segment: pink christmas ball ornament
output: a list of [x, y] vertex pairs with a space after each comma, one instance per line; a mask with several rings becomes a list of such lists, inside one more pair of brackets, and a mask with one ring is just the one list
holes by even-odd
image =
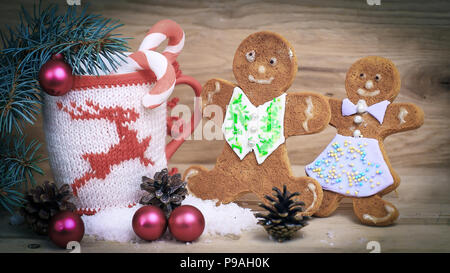
[[184, 206], [177, 207], [171, 214], [169, 218], [169, 229], [171, 233], [177, 240], [185, 242], [191, 242], [199, 238], [203, 232], [205, 227], [205, 220], [203, 215], [200, 210], [190, 205], [182, 205]]
[[167, 221], [163, 211], [159, 208], [155, 206], [144, 206], [137, 210], [133, 217], [132, 222], [132, 226], [134, 231], [138, 237], [144, 240], [149, 241], [157, 240], [163, 235], [166, 230], [167, 226]]
[[73, 80], [72, 69], [64, 60], [62, 54], [55, 54], [41, 68], [39, 72], [39, 82], [43, 90], [48, 94], [52, 96], [61, 96], [66, 94], [72, 88], [73, 84]]
[[84, 223], [79, 215], [69, 211], [62, 211], [53, 216], [50, 221], [49, 226], [49, 230], [48, 234], [51, 241], [56, 245], [62, 248], [66, 248], [67, 244], [71, 241], [76, 241], [80, 243], [84, 236], [85, 230]]

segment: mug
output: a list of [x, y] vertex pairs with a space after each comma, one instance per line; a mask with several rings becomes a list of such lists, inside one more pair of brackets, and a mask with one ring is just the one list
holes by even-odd
[[[167, 162], [184, 141], [187, 136], [195, 130], [201, 116], [200, 104], [196, 104], [189, 130], [179, 139], [174, 139], [166, 145], [167, 127], [167, 102], [163, 101], [159, 106], [152, 108], [145, 107], [141, 100], [158, 82], [158, 77], [151, 69], [125, 73], [96, 76], [92, 75], [74, 76], [73, 88], [66, 94], [59, 97], [43, 94], [44, 129], [49, 157], [49, 161], [56, 185], [69, 184], [72, 188], [79, 214], [92, 215], [100, 210], [111, 207], [133, 207], [143, 195], [140, 186], [143, 176], [152, 176], [167, 166]], [[192, 88], [197, 98], [201, 96], [201, 84], [193, 78], [182, 74], [178, 69], [178, 62], [168, 63], [176, 72], [176, 85], [186, 84]]]

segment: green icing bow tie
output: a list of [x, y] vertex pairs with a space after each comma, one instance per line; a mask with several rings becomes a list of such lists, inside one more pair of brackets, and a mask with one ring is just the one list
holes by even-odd
[[230, 101], [227, 110], [222, 128], [226, 140], [235, 153], [238, 155], [241, 160], [249, 153], [254, 150], [258, 164], [263, 163], [266, 158], [280, 145], [285, 142], [284, 133], [284, 118], [286, 94], [280, 96], [257, 107], [251, 103], [243, 91], [239, 87], [235, 87]]

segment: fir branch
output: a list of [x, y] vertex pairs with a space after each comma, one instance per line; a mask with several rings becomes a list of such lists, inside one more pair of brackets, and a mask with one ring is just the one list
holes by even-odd
[[41, 99], [39, 86], [34, 74], [34, 69], [28, 65], [21, 70], [19, 68], [19, 64], [17, 59], [13, 57], [5, 55], [0, 58], [0, 133], [0, 137], [2, 138], [7, 135], [12, 134], [15, 129], [20, 135], [25, 124], [26, 123], [33, 124], [37, 116], [40, 112]]
[[0, 173], [5, 174], [0, 177], [0, 206], [6, 209], [10, 213], [14, 215], [13, 208], [21, 206], [25, 200], [23, 199], [24, 195], [17, 190], [16, 187], [17, 183], [21, 183], [23, 181], [19, 181], [13, 176], [5, 169], [5, 164], [0, 167]]
[[[27, 190], [28, 186], [28, 181], [32, 186], [36, 184], [34, 173], [43, 174], [43, 170], [37, 165], [46, 159], [37, 153], [42, 145], [37, 142], [39, 141], [33, 140], [27, 144], [24, 136], [19, 137], [5, 136], [0, 144], [0, 169], [6, 170], [5, 176], [12, 177], [17, 181], [17, 186], [23, 185]], [[21, 183], [26, 181], [27, 183]]]
[[36, 12], [32, 15], [28, 13], [25, 9], [22, 9], [21, 22], [13, 32], [16, 37], [11, 44], [2, 51], [7, 54], [20, 55], [25, 56], [19, 66], [20, 68], [30, 62], [43, 64], [50, 59], [51, 56], [57, 53], [63, 53], [67, 62], [72, 68], [74, 74], [91, 74], [98, 75], [100, 70], [104, 73], [108, 73], [117, 69], [120, 61], [127, 56], [123, 53], [129, 49], [127, 42], [128, 38], [123, 38], [118, 34], [111, 33], [123, 25], [118, 23], [120, 22], [104, 18], [99, 15], [93, 14], [88, 14], [85, 8], [78, 13], [76, 7], [69, 6], [64, 15], [57, 15], [58, 10], [57, 5], [50, 5], [47, 9]]

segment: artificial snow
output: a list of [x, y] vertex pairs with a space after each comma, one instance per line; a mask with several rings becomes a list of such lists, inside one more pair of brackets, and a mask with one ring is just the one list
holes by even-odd
[[224, 204], [216, 206], [216, 200], [203, 200], [188, 194], [182, 205], [191, 205], [199, 209], [205, 217], [205, 229], [203, 234], [218, 235], [234, 235], [238, 236], [245, 230], [250, 230], [258, 227], [257, 220], [250, 209], [243, 208], [234, 203]]
[[335, 237], [334, 232], [335, 231], [328, 231], [326, 234], [328, 238], [333, 239]]
[[[205, 217], [205, 227], [203, 235], [215, 235], [239, 237], [243, 231], [258, 228], [257, 221], [250, 209], [239, 207], [237, 204], [233, 203], [216, 206], [216, 200], [204, 200], [188, 195], [181, 205], [191, 205], [199, 209]], [[138, 205], [132, 208], [110, 208], [101, 210], [94, 215], [90, 216], [82, 216], [85, 226], [85, 234], [93, 236], [100, 240], [124, 242], [137, 242], [141, 241], [136, 235], [132, 228], [132, 220], [134, 213], [143, 205]]]
[[99, 240], [125, 242], [136, 241], [137, 237], [132, 228], [132, 219], [135, 212], [143, 205], [137, 205], [131, 208], [108, 208], [101, 210], [94, 215], [90, 216], [82, 216], [82, 219], [85, 225], [85, 234], [88, 235], [95, 236]]

